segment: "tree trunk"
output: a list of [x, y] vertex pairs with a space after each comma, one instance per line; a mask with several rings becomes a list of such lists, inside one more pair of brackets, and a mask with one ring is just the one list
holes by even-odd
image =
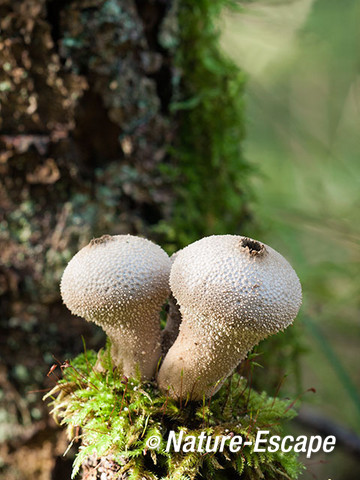
[[[175, 136], [176, 124], [169, 121], [169, 104], [172, 93], [173, 67], [172, 53], [161, 46], [158, 40], [160, 28], [167, 36], [165, 19], [171, 29], [170, 2], [119, 0], [1, 0], [0, 5], [0, 63], [2, 67], [0, 75], [0, 144], [1, 260], [0, 271], [1, 317], [0, 355], [3, 368], [0, 386], [6, 391], [1, 405], [7, 416], [5, 423], [6, 461], [17, 464], [6, 469], [8, 477], [20, 471], [21, 478], [32, 479], [39, 474], [39, 462], [21, 462], [11, 452], [14, 447], [19, 451], [48, 426], [46, 407], [39, 404], [40, 395], [27, 395], [27, 391], [38, 389], [46, 373], [46, 364], [56, 363], [51, 354], [61, 359], [81, 350], [81, 337], [83, 333], [89, 347], [102, 345], [103, 337], [82, 320], [73, 319], [59, 301], [59, 280], [68, 259], [94, 236], [127, 233], [149, 235], [153, 225], [169, 216], [173, 197], [167, 178], [159, 173], [158, 165], [166, 161], [166, 147]], [[41, 469], [41, 478], [63, 478], [65, 463], [60, 450], [55, 456], [49, 451]], [[44, 449], [44, 441], [30, 443], [40, 458]]]

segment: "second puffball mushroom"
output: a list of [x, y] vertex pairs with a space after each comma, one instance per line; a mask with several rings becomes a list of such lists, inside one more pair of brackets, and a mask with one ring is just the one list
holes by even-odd
[[218, 390], [223, 382], [245, 356], [252, 347], [268, 336], [286, 328], [296, 316], [301, 304], [301, 285], [295, 272], [285, 258], [270, 247], [257, 241], [245, 237], [230, 235], [218, 235], [204, 238], [186, 247], [177, 254], [171, 270], [170, 281], [171, 290], [179, 305], [182, 317], [179, 335], [167, 354], [158, 374], [158, 384], [160, 389], [175, 398], [198, 400], [210, 396]]
[[93, 240], [73, 257], [64, 271], [61, 282], [61, 294], [64, 302], [73, 314], [80, 316], [101, 326], [110, 338], [112, 346], [111, 356], [114, 364], [122, 367], [125, 376], [135, 376], [138, 368], [143, 379], [149, 379], [153, 376], [161, 354], [160, 323], [159, 316], [161, 308], [169, 294], [169, 276], [171, 263], [167, 254], [157, 245], [148, 240], [130, 235], [119, 235], [113, 236], [106, 235]]

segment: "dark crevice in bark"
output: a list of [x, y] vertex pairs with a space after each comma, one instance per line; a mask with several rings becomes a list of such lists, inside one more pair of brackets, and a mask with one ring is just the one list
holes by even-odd
[[147, 75], [156, 82], [157, 94], [161, 103], [161, 113], [169, 115], [169, 108], [173, 93], [172, 88], [172, 61], [167, 50], [163, 48], [159, 42], [159, 34], [162, 23], [164, 19], [171, 7], [173, 1], [160, 0], [156, 1], [142, 0], [135, 0], [135, 4], [140, 18], [143, 24], [145, 36], [150, 49], [155, 52], [160, 53], [162, 57], [162, 66], [157, 72]]
[[157, 93], [161, 103], [161, 112], [166, 115], [168, 115], [173, 93], [172, 84], [172, 75], [171, 64], [165, 60], [165, 62], [161, 69], [157, 73], [149, 76], [154, 80], [156, 84]]
[[72, 470], [72, 460], [67, 458], [65, 458], [62, 456], [58, 456], [55, 460], [55, 465], [51, 475], [51, 480], [60, 480], [69, 479], [71, 478]]
[[[70, 0], [47, 0], [45, 4], [46, 8], [46, 20], [50, 27], [50, 31], [51, 35], [54, 45], [54, 49], [58, 54], [60, 49], [59, 42], [61, 38], [61, 29], [60, 22], [61, 12], [66, 6], [66, 5], [70, 3]], [[60, 57], [61, 61], [64, 62], [64, 58], [63, 60], [60, 55]]]
[[140, 206], [140, 216], [147, 219], [149, 225], [156, 225], [162, 218], [162, 213], [157, 205], [153, 204], [145, 203], [141, 205]]
[[147, 0], [135, 0], [135, 4], [137, 9], [138, 14], [143, 23], [145, 36], [151, 50], [158, 51], [164, 54], [164, 50], [159, 43], [158, 38], [159, 30], [163, 20], [170, 8], [172, 3], [171, 1], [163, 1], [159, 0], [155, 1]]
[[76, 118], [75, 116], [76, 127], [73, 134], [75, 140], [81, 150], [81, 155], [85, 160], [85, 164], [90, 171], [99, 166], [103, 166], [110, 161], [121, 158], [123, 156], [118, 139], [121, 133], [121, 129], [109, 119], [108, 112], [102, 101], [100, 94], [90, 91], [86, 91], [79, 103]]

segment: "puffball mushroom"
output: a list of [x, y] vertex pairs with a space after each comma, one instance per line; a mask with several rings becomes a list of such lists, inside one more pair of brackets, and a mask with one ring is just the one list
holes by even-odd
[[170, 292], [169, 283], [169, 276], [171, 264], [169, 257], [159, 246], [146, 239], [130, 235], [119, 235], [113, 236], [105, 235], [100, 238], [94, 239], [71, 259], [63, 274], [61, 282], [61, 293], [63, 301], [73, 314], [80, 316], [101, 326], [110, 338], [112, 346], [111, 352], [113, 363], [122, 367], [125, 376], [135, 376], [138, 367], [143, 379], [150, 379], [154, 374], [161, 352], [160, 329], [160, 310]]
[[160, 389], [174, 398], [197, 400], [210, 396], [216, 392], [226, 378], [246, 355], [251, 348], [264, 338], [286, 328], [296, 316], [300, 307], [302, 298], [300, 282], [295, 272], [286, 259], [270, 247], [250, 238], [232, 235], [208, 236], [178, 251], [172, 266], [170, 276], [170, 286], [173, 294], [179, 304], [182, 317], [179, 335], [167, 354], [158, 374], [158, 384]]

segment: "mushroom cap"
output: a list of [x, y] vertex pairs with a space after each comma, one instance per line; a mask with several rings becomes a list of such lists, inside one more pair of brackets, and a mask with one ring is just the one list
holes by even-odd
[[216, 235], [203, 238], [178, 252], [172, 266], [170, 277], [170, 284], [172, 292], [181, 307], [182, 313], [192, 320], [193, 335], [197, 326], [202, 329], [208, 325], [209, 333], [215, 328], [227, 328], [235, 329], [241, 325], [250, 330], [256, 331], [260, 338], [286, 328], [296, 316], [300, 307], [302, 298], [300, 282], [294, 270], [283, 256], [270, 247], [250, 238], [232, 235]]
[[130, 235], [119, 235], [113, 236], [105, 235], [100, 238], [92, 240], [87, 246], [82, 249], [71, 259], [62, 276], [60, 289], [63, 300], [72, 313], [94, 322], [104, 327], [113, 327], [120, 317], [122, 322], [138, 321], [140, 315], [160, 309], [170, 292], [169, 287], [169, 275], [171, 264], [168, 255], [157, 245], [146, 239]]

